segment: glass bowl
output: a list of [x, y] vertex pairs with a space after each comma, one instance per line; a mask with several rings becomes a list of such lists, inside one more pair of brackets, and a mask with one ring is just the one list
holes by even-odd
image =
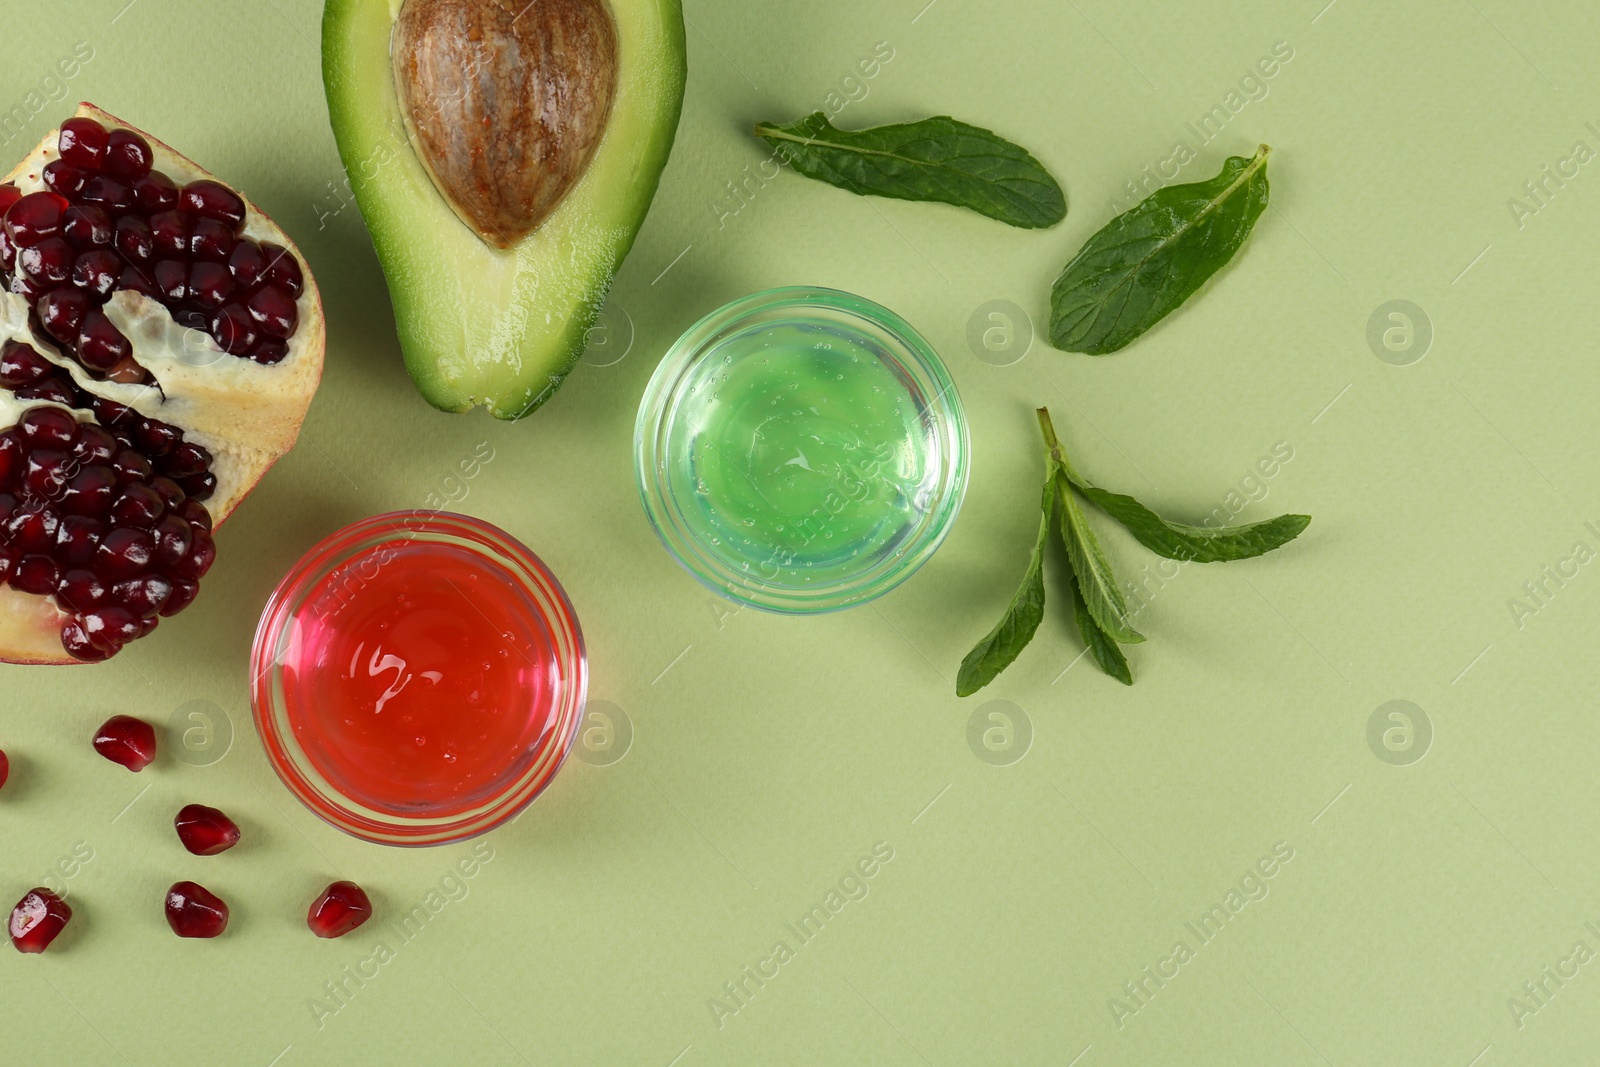
[[254, 720], [270, 763], [289, 790], [319, 817], [358, 838], [391, 845], [434, 845], [456, 842], [488, 831], [515, 816], [548, 785], [567, 755], [579, 728], [587, 687], [587, 660], [578, 620], [559, 582], [530, 550], [489, 522], [446, 512], [412, 511], [377, 515], [344, 528], [313, 547], [285, 576], [265, 606], [252, 648]]
[[870, 300], [832, 289], [791, 286], [752, 294], [709, 314], [684, 333], [661, 360], [644, 393], [635, 428], [635, 468], [644, 509], [667, 552], [704, 586], [736, 602], [777, 613], [814, 615], [863, 603], [892, 590], [925, 563], [944, 539], [959, 510], [968, 474], [969, 434], [954, 383], [934, 349], [903, 318]]

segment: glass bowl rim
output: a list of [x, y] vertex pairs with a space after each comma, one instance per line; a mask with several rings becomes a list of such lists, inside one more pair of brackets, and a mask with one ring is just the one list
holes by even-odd
[[[322, 538], [298, 558], [275, 587], [262, 612], [252, 644], [250, 661], [252, 718], [269, 763], [286, 789], [318, 817], [355, 838], [381, 844], [418, 847], [451, 844], [482, 835], [515, 818], [546, 789], [566, 760], [581, 726], [589, 686], [586, 647], [578, 617], [562, 585], [538, 555], [503, 529], [488, 521], [459, 513], [428, 509], [403, 509], [372, 515], [343, 526]], [[433, 540], [471, 549], [506, 572], [540, 612], [560, 666], [562, 685], [554, 703], [555, 722], [533, 764], [471, 813], [439, 819], [411, 819], [389, 812], [375, 813], [332, 788], [318, 789], [304, 771], [307, 758], [286, 727], [287, 713], [276, 701], [274, 683], [282, 667], [275, 650], [289, 620], [303, 602], [306, 593], [324, 581], [331, 570], [371, 553], [386, 540], [385, 534], [412, 531], [412, 540]]]
[[[634, 463], [639, 494], [648, 522], [670, 557], [703, 586], [733, 602], [778, 614], [815, 616], [870, 602], [896, 588], [929, 560], [953, 527], [963, 501], [970, 469], [970, 440], [965, 414], [953, 379], [940, 355], [918, 330], [893, 310], [858, 294], [821, 286], [800, 285], [769, 288], [738, 297], [703, 316], [679, 336], [659, 362], [642, 395], [635, 422]], [[791, 587], [764, 582], [757, 576], [718, 566], [719, 559], [696, 550], [700, 542], [676, 516], [668, 478], [663, 475], [662, 441], [690, 370], [707, 354], [716, 338], [743, 320], [777, 309], [811, 306], [843, 312], [873, 324], [897, 345], [894, 355], [933, 386], [926, 410], [939, 422], [943, 476], [940, 494], [930, 503], [910, 548], [874, 565], [864, 582], [858, 577], [799, 593]]]

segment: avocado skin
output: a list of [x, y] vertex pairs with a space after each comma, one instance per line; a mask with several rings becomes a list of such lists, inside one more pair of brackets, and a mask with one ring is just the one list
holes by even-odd
[[578, 361], [614, 277], [649, 209], [676, 132], [686, 75], [686, 50], [683, 17], [674, 0], [610, 0], [619, 40], [618, 86], [605, 134], [585, 174], [538, 229], [506, 252], [491, 248], [459, 221], [408, 144], [391, 70], [389, 42], [397, 0], [326, 0], [323, 19], [323, 73], [331, 123], [342, 162], [386, 278], [405, 364], [421, 395], [436, 408], [454, 413], [485, 406], [497, 419], [517, 420], [539, 409], [555, 392]]

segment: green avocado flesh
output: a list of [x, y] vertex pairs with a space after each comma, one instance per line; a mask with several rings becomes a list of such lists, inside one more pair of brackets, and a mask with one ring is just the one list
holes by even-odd
[[354, 193], [388, 282], [406, 367], [426, 401], [453, 413], [484, 405], [496, 418], [517, 419], [534, 411], [553, 394], [580, 357], [613, 278], [643, 222], [670, 150], [679, 117], [686, 70], [684, 26], [676, 0], [609, 0], [617, 36], [617, 79], [609, 120], [588, 167], [557, 207], [533, 232], [505, 251], [492, 248], [458, 218], [409, 144], [391, 64], [389, 39], [403, 0], [326, 0], [323, 23], [323, 72], [332, 128]]

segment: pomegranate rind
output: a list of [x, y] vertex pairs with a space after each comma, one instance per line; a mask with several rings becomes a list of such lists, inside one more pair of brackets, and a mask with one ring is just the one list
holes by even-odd
[[[131, 406], [141, 415], [180, 427], [187, 438], [211, 451], [218, 488], [204, 506], [219, 527], [273, 464], [293, 447], [321, 378], [325, 351], [325, 321], [319, 289], [307, 263], [292, 240], [238, 188], [228, 185], [246, 203], [245, 238], [282, 245], [298, 259], [303, 275], [303, 292], [296, 302], [299, 324], [284, 360], [270, 367], [223, 353], [209, 337], [177, 325], [165, 307], [135, 292], [119, 291], [105, 306], [105, 314], [131, 341], [134, 359], [149, 371], [160, 387], [95, 380], [46, 337], [29, 329], [27, 302], [15, 294], [0, 292], [0, 340], [21, 340], [67, 371], [84, 391]], [[0, 662], [27, 664], [71, 664], [80, 662], [63, 649], [59, 632], [69, 616], [48, 597], [0, 586]], [[181, 185], [214, 175], [141, 129], [87, 102], [79, 104], [73, 116], [93, 119], [109, 129], [128, 129], [145, 138], [154, 153], [154, 167]], [[3, 179], [27, 193], [43, 190], [42, 169], [59, 156], [57, 127]], [[0, 430], [14, 425], [22, 412], [45, 402], [20, 400], [0, 391]], [[91, 412], [73, 410], [79, 421], [97, 423]]]

